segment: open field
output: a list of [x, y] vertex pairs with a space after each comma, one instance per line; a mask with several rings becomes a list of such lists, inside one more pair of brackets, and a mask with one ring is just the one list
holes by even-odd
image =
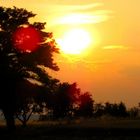
[[1, 137], [9, 139], [20, 140], [140, 140], [140, 120], [118, 119], [104, 120], [106, 119], [96, 119], [98, 120], [90, 119], [86, 120], [82, 119], [79, 119], [75, 120], [67, 120], [51, 121], [39, 122], [35, 121], [35, 122], [30, 121], [27, 127], [25, 128], [21, 127], [17, 121], [17, 129], [16, 131], [11, 133], [7, 131], [4, 125], [4, 123], [2, 124], [1, 122], [0, 133]]

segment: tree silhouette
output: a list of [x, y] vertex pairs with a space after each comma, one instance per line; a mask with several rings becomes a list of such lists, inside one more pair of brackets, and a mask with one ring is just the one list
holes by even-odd
[[128, 115], [127, 112], [125, 104], [123, 102], [117, 103], [119, 104], [115, 103], [111, 103], [107, 102], [105, 104], [104, 110], [104, 114], [106, 114], [116, 117], [126, 117]]
[[85, 93], [80, 95], [79, 98], [79, 106], [76, 114], [79, 116], [87, 117], [91, 117], [93, 114], [93, 109], [94, 111], [93, 106], [94, 100], [93, 102], [92, 96], [89, 92], [85, 92]]
[[67, 116], [71, 116], [73, 113], [74, 107], [76, 103], [78, 100], [80, 94], [80, 90], [81, 89], [77, 88], [77, 84], [75, 83], [71, 84], [67, 83], [60, 83], [58, 89], [58, 90], [54, 96], [53, 112], [55, 118], [60, 118], [60, 117], [62, 118]]
[[139, 108], [137, 107], [134, 107], [130, 108], [129, 112], [128, 110], [129, 117], [134, 118], [140, 117], [139, 116]]
[[105, 108], [103, 104], [101, 103], [98, 103], [94, 104], [94, 117], [101, 117], [104, 113]]
[[30, 103], [32, 101], [28, 100], [30, 101], [26, 100], [23, 100], [25, 101], [21, 103], [20, 107], [18, 107], [18, 109], [16, 113], [16, 118], [20, 121], [21, 121], [23, 126], [25, 127], [27, 124], [27, 122], [30, 118], [35, 109], [36, 105], [35, 107], [34, 102]]
[[128, 114], [125, 104], [122, 102], [120, 102], [118, 106], [118, 116], [123, 117], [127, 117], [128, 115]]
[[17, 97], [17, 101], [16, 118], [17, 118], [22, 122], [23, 126], [27, 126], [26, 125], [32, 114], [33, 113], [38, 113], [42, 112], [42, 107], [40, 106], [39, 105], [37, 101], [36, 102], [36, 98], [41, 96], [42, 94], [42, 86], [40, 86], [36, 84], [32, 84], [31, 82], [27, 81], [20, 81], [17, 86], [19, 86], [15, 89], [18, 91], [16, 91], [19, 95]]
[[[49, 33], [42, 30], [45, 29], [45, 23], [36, 22], [32, 23], [29, 22], [29, 19], [35, 17], [35, 14], [26, 10], [27, 9], [17, 8], [16, 7], [10, 8], [0, 7], [0, 91], [1, 89], [0, 98], [0, 107], [2, 108], [5, 118], [7, 122], [7, 125], [10, 129], [15, 127], [14, 120], [14, 115], [18, 107], [17, 102], [20, 95], [20, 93], [16, 90], [18, 84], [22, 81], [26, 81], [27, 78], [34, 78], [30, 75], [31, 71], [32, 73], [36, 73], [36, 69], [39, 65], [43, 65], [44, 67], [48, 67], [54, 70], [59, 70], [55, 62], [54, 64], [53, 58], [53, 54], [54, 52], [58, 53], [58, 49], [56, 48], [56, 44], [54, 39], [52, 33]], [[27, 36], [25, 32], [19, 35], [15, 40], [15, 34], [20, 27], [26, 28], [29, 27], [35, 28], [33, 29], [39, 34], [41, 39], [38, 43], [39, 44], [35, 44], [27, 40], [32, 36], [28, 32]], [[24, 49], [26, 50], [20, 50], [18, 45], [22, 45], [22, 47], [24, 43], [25, 47], [33, 45], [37, 45], [36, 49], [32, 50]]]

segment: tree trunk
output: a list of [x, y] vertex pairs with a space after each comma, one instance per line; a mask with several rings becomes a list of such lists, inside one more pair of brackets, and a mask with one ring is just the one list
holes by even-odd
[[23, 120], [22, 125], [23, 127], [27, 127], [27, 121], [25, 120]]
[[16, 126], [15, 125], [14, 112], [12, 110], [4, 109], [3, 112], [5, 117], [6, 123], [8, 130], [12, 131], [15, 130]]

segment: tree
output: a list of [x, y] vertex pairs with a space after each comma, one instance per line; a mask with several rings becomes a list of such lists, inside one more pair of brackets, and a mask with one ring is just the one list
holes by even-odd
[[91, 117], [93, 114], [93, 106], [94, 100], [93, 102], [92, 96], [89, 92], [85, 92], [85, 93], [80, 95], [79, 98], [79, 106], [77, 111], [77, 115], [80, 116], [87, 117]]
[[96, 117], [100, 117], [104, 114], [105, 108], [103, 104], [101, 103], [97, 103], [95, 104], [94, 105], [94, 116]]
[[131, 118], [135, 118], [139, 117], [139, 108], [137, 107], [133, 107], [129, 109], [131, 110], [128, 111], [128, 113]]
[[75, 105], [78, 100], [80, 94], [80, 90], [81, 89], [77, 88], [77, 84], [75, 83], [71, 84], [67, 83], [60, 83], [58, 89], [58, 90], [54, 96], [53, 99], [54, 99], [54, 103], [52, 107], [53, 111], [53, 114], [55, 118], [60, 118], [60, 117], [62, 118], [68, 116], [72, 116]]
[[[53, 59], [53, 54], [54, 52], [58, 53], [57, 45], [54, 39], [53, 38], [53, 34], [42, 30], [45, 29], [45, 23], [36, 22], [32, 23], [29, 22], [29, 19], [35, 17], [34, 13], [30, 12], [25, 9], [13, 7], [14, 8], [8, 8], [0, 7], [0, 91], [1, 89], [0, 98], [0, 107], [2, 108], [7, 124], [7, 126], [11, 129], [15, 127], [14, 119], [14, 115], [18, 107], [17, 101], [21, 93], [17, 92], [17, 86], [20, 82], [25, 81], [30, 77], [30, 73], [36, 73], [36, 70], [40, 64], [40, 66], [48, 67], [54, 70], [58, 70], [58, 68], [56, 64]], [[37, 32], [39, 36], [40, 34], [40, 39], [35, 39], [35, 42], [31, 42], [32, 35], [34, 36], [35, 32]], [[26, 28], [30, 30], [24, 32], [21, 30]], [[36, 45], [36, 46], [33, 50], [32, 47], [30, 47], [34, 45]], [[31, 78], [34, 79], [32, 76]], [[32, 30], [33, 28], [34, 32]], [[32, 41], [34, 41], [33, 38]], [[32, 33], [29, 32], [31, 31]]]
[[17, 105], [16, 114], [16, 118], [21, 121], [23, 126], [26, 126], [28, 121], [33, 113], [39, 113], [43, 111], [42, 109], [43, 109], [41, 105], [36, 101], [36, 98], [41, 96], [42, 94], [42, 86], [40, 86], [37, 84], [32, 84], [31, 82], [27, 81], [23, 81], [18, 84], [17, 91], [15, 91], [21, 95], [19, 96], [17, 96]]
[[125, 104], [122, 102], [118, 103], [120, 104], [115, 103], [111, 103], [107, 102], [105, 104], [104, 113], [115, 117], [126, 117], [128, 115]]
[[27, 122], [30, 118], [33, 112], [36, 110], [37, 106], [36, 103], [35, 105], [33, 101], [33, 103], [29, 103], [31, 102], [27, 100], [23, 102], [22, 103], [20, 107], [19, 106], [17, 111], [16, 114], [16, 118], [20, 121], [21, 121], [23, 126], [25, 127], [27, 124]]
[[[36, 84], [32, 85], [29, 81], [23, 82], [20, 84], [18, 84], [18, 88], [17, 89], [19, 93], [20, 91], [20, 96], [18, 100], [18, 109], [16, 113], [16, 117], [22, 122], [23, 126], [27, 126], [26, 125], [32, 114], [33, 113], [39, 113], [37, 114], [43, 113], [44, 109], [50, 110], [50, 111], [52, 110], [55, 103], [55, 96], [54, 96], [58, 90], [60, 82], [58, 79], [53, 78], [49, 75], [48, 74], [45, 67], [41, 66], [38, 66], [34, 71], [37, 73], [30, 73], [30, 77], [33, 77], [35, 81], [36, 79]], [[26, 90], [26, 94], [25, 92]]]
[[123, 117], [127, 117], [128, 115], [128, 114], [125, 104], [122, 102], [120, 102], [118, 106], [118, 116]]

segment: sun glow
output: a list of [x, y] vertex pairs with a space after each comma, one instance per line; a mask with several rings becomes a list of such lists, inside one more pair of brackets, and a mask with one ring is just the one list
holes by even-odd
[[65, 33], [63, 37], [61, 39], [57, 39], [57, 43], [59, 44], [60, 48], [61, 51], [66, 54], [79, 54], [85, 51], [86, 49], [87, 48], [88, 48], [91, 42], [91, 38], [89, 32], [85, 31], [87, 30], [81, 29], [73, 29]]

